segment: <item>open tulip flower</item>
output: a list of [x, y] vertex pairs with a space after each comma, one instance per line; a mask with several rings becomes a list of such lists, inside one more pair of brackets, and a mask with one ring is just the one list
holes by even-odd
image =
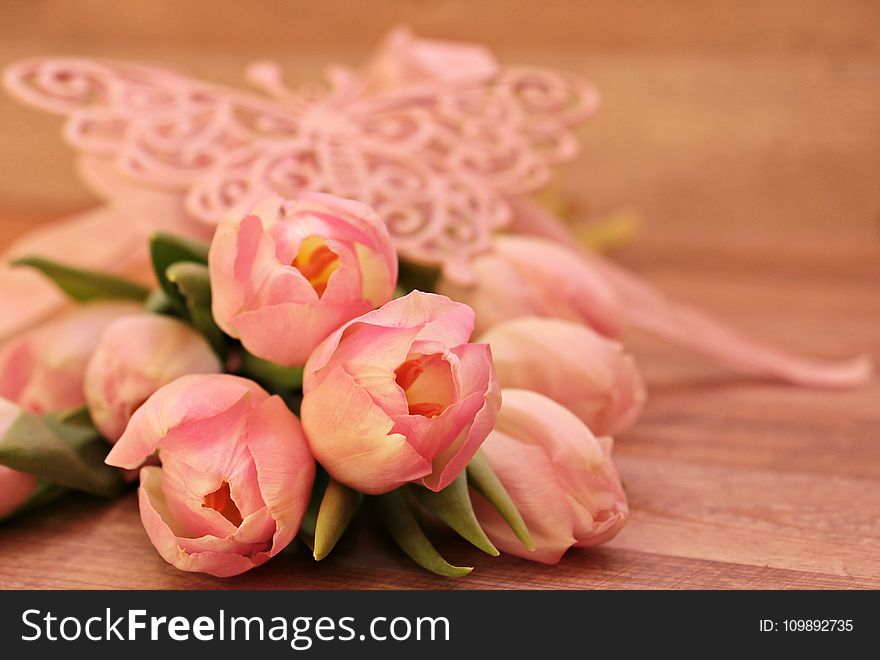
[[211, 246], [210, 265], [214, 318], [225, 333], [240, 339], [247, 350], [259, 357], [287, 367], [302, 366], [316, 345], [342, 324], [391, 300], [397, 280], [397, 257], [384, 223], [365, 205], [324, 194], [303, 193], [293, 203], [274, 196], [263, 200], [248, 211], [237, 212], [219, 226]]
[[626, 353], [620, 343], [602, 336], [582, 324], [550, 318], [522, 317], [499, 323], [479, 338], [490, 345], [499, 382], [502, 388], [521, 388], [538, 392], [560, 403], [574, 413], [597, 435], [616, 434], [630, 427], [638, 418], [646, 398], [645, 384], [632, 356]]
[[309, 501], [316, 468], [297, 419], [278, 396], [271, 396], [252, 381], [226, 374], [184, 376], [158, 390], [134, 414], [126, 430], [107, 457], [108, 464], [134, 470], [156, 452], [162, 467], [142, 467], [139, 499], [142, 522], [152, 542], [165, 560], [181, 569], [221, 576], [237, 575], [263, 563], [286, 547], [296, 534]]
[[315, 350], [305, 368], [302, 414], [304, 428], [315, 457], [335, 479], [363, 493], [382, 494], [409, 482], [416, 482], [439, 492], [461, 473], [493, 427], [500, 398], [488, 345], [469, 343], [475, 316], [470, 308], [441, 296], [415, 291], [340, 327]]
[[542, 395], [525, 390], [503, 389], [503, 402], [496, 427], [484, 443], [483, 452], [507, 490], [527, 524], [535, 548], [532, 552], [522, 544], [496, 510], [477, 494], [473, 495], [475, 511], [484, 530], [500, 550], [528, 559], [550, 564], [556, 564], [570, 547], [590, 547], [610, 541], [622, 528], [628, 515], [628, 505], [618, 474], [610, 455], [612, 444], [610, 437], [597, 437], [567, 409]]

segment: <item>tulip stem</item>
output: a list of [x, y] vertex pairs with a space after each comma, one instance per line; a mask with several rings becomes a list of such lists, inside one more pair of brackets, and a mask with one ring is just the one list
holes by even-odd
[[474, 457], [466, 470], [469, 484], [497, 510], [516, 536], [528, 550], [534, 551], [535, 547], [525, 522], [512, 499], [486, 458], [481, 449]]
[[414, 561], [424, 568], [438, 575], [446, 577], [462, 577], [470, 573], [474, 568], [454, 566], [448, 563], [436, 550], [422, 530], [410, 506], [405, 490], [399, 489], [376, 497], [372, 498], [381, 521], [399, 547]]

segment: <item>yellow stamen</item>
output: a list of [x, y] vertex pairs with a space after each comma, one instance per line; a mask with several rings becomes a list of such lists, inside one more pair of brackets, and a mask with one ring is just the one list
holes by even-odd
[[303, 240], [298, 253], [292, 263], [310, 283], [320, 298], [324, 294], [330, 277], [340, 266], [339, 256], [329, 248], [324, 239], [318, 236], [310, 236]]

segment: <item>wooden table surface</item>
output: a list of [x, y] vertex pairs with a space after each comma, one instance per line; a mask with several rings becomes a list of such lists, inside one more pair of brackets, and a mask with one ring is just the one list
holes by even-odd
[[[559, 49], [546, 39], [528, 53], [515, 53], [514, 37], [497, 40], [506, 62], [535, 61], [574, 70], [592, 78], [604, 93], [604, 110], [584, 132], [584, 155], [561, 174], [561, 188], [576, 201], [581, 215], [603, 215], [623, 206], [636, 209], [644, 218], [644, 231], [615, 257], [680, 299], [699, 305], [754, 335], [794, 350], [829, 357], [869, 352], [880, 362], [880, 61], [877, 35], [864, 27], [878, 17], [876, 3], [850, 2], [823, 9], [807, 2], [815, 18], [792, 14], [781, 2], [764, 19], [792, 22], [789, 32], [744, 20], [733, 23], [716, 44], [708, 37], [674, 40], [687, 24], [659, 17], [660, 34], [633, 45], [638, 29], [594, 51], [575, 52], [570, 33]], [[880, 382], [854, 392], [810, 391], [734, 376], [644, 335], [627, 338], [647, 377], [651, 395], [642, 421], [617, 439], [615, 457], [630, 497], [631, 521], [613, 542], [596, 550], [571, 552], [558, 566], [549, 567], [512, 558], [491, 559], [448, 537], [438, 544], [453, 562], [475, 565], [476, 571], [462, 580], [437, 579], [414, 566], [381, 535], [362, 525], [355, 528], [329, 558], [317, 564], [297, 548], [242, 577], [226, 580], [181, 573], [161, 561], [141, 528], [134, 493], [110, 503], [76, 496], [0, 528], [0, 588], [880, 588]], [[15, 134], [0, 135], [0, 148], [9, 143], [2, 190], [24, 192], [0, 202], [0, 248], [32, 225], [86, 202], [65, 196], [76, 182], [35, 181], [44, 166], [65, 172], [70, 158], [58, 145], [57, 122], [0, 103], [0, 116], [14, 119]], [[204, 74], [208, 65], [192, 50], [171, 48], [155, 57]], [[320, 57], [289, 62], [301, 79]], [[22, 54], [4, 40], [0, 60]], [[243, 55], [227, 58], [230, 72], [248, 59]], [[625, 16], [610, 28], [638, 19]]]

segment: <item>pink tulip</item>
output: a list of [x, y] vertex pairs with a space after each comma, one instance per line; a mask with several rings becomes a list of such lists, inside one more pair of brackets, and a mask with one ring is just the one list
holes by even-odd
[[386, 227], [372, 211], [364, 205], [325, 194], [302, 193], [294, 203], [275, 197], [264, 199], [247, 212], [232, 217], [220, 224], [211, 246], [209, 259], [213, 297], [213, 312], [218, 325], [231, 336], [240, 338], [246, 349], [257, 356], [285, 366], [301, 366], [317, 344], [342, 324], [387, 302], [393, 295], [397, 277], [397, 258]]
[[[0, 465], [0, 520], [14, 513], [29, 500], [38, 487], [38, 479], [32, 475]], [[0, 398], [0, 439], [4, 436], [21, 412], [20, 408], [8, 400]]]
[[493, 427], [500, 400], [489, 346], [469, 343], [474, 320], [472, 309], [441, 296], [416, 291], [346, 324], [318, 346], [305, 367], [302, 415], [305, 432], [316, 458], [335, 479], [359, 491], [372, 494], [384, 493], [409, 482], [418, 482], [436, 492], [445, 487], [463, 470]]
[[57, 287], [36, 270], [8, 265], [17, 258], [36, 255], [77, 267], [96, 271], [133, 274], [139, 272], [149, 263], [146, 236], [135, 228], [130, 221], [129, 215], [118, 207], [108, 204], [61, 218], [53, 222], [42, 224], [30, 230], [0, 254], [0, 343], [12, 338], [62, 310], [69, 301]]
[[500, 550], [520, 557], [549, 564], [558, 563], [569, 547], [591, 547], [610, 541], [624, 526], [628, 513], [627, 501], [616, 469], [610, 457], [612, 442], [610, 437], [596, 438], [584, 424], [568, 410], [542, 395], [525, 390], [504, 389], [502, 406], [496, 427], [482, 447], [487, 459], [509, 493], [527, 525], [535, 546], [533, 553], [524, 547], [493, 507], [476, 492], [471, 494], [476, 514], [487, 535]]
[[117, 319], [106, 328], [86, 370], [84, 383], [86, 399], [92, 419], [99, 430], [109, 441], [114, 442], [122, 435], [134, 411], [157, 389], [183, 375], [222, 372], [222, 365], [206, 340], [187, 324], [169, 317], [152, 314], [137, 314]]
[[632, 356], [626, 353], [620, 343], [603, 337], [584, 325], [552, 318], [523, 317], [499, 323], [479, 339], [490, 345], [500, 385], [504, 388], [523, 388], [543, 394], [561, 404], [574, 413], [597, 435], [616, 434], [631, 426], [641, 413], [646, 397], [644, 382]]
[[250, 380], [226, 374], [186, 375], [159, 389], [134, 413], [127, 428], [106, 459], [108, 464], [134, 470], [156, 451], [162, 467], [142, 467], [139, 494], [141, 517], [149, 538], [164, 559], [181, 570], [207, 573], [220, 577], [236, 575], [260, 565], [282, 550], [295, 537], [309, 501], [316, 468], [296, 417], [278, 396], [271, 396]]
[[624, 327], [624, 310], [611, 287], [591, 272], [579, 255], [570, 250], [543, 240], [513, 236], [497, 236], [493, 251], [477, 258], [471, 263], [477, 282], [475, 286], [461, 285], [442, 277], [438, 285], [438, 292], [470, 305], [476, 311], [476, 330], [479, 334], [505, 320], [525, 316], [541, 316], [585, 323], [607, 337], [617, 338], [622, 335]]
[[25, 410], [37, 413], [55, 412], [82, 406], [85, 402], [83, 380], [86, 367], [104, 329], [119, 317], [139, 311], [140, 307], [133, 303], [103, 302], [82, 305], [65, 312], [56, 318], [13, 339], [0, 350], [0, 395], [16, 403]]
[[[640, 278], [601, 256], [542, 238], [506, 235], [496, 237], [493, 251], [475, 259], [471, 265], [477, 282], [467, 286], [444, 278], [438, 283], [438, 291], [473, 307], [477, 315], [477, 329], [480, 333], [505, 320], [523, 316], [542, 316], [582, 322], [607, 337], [619, 338], [628, 324], [638, 327], [669, 341], [700, 353], [731, 369], [748, 374], [775, 378], [806, 387], [848, 388], [862, 385], [871, 380], [873, 361], [866, 355], [847, 360], [828, 361], [795, 356], [744, 336], [698, 310], [672, 301]], [[566, 229], [548, 213], [539, 213], [533, 205], [528, 205], [531, 227], [551, 226], [553, 235], [565, 235]]]

